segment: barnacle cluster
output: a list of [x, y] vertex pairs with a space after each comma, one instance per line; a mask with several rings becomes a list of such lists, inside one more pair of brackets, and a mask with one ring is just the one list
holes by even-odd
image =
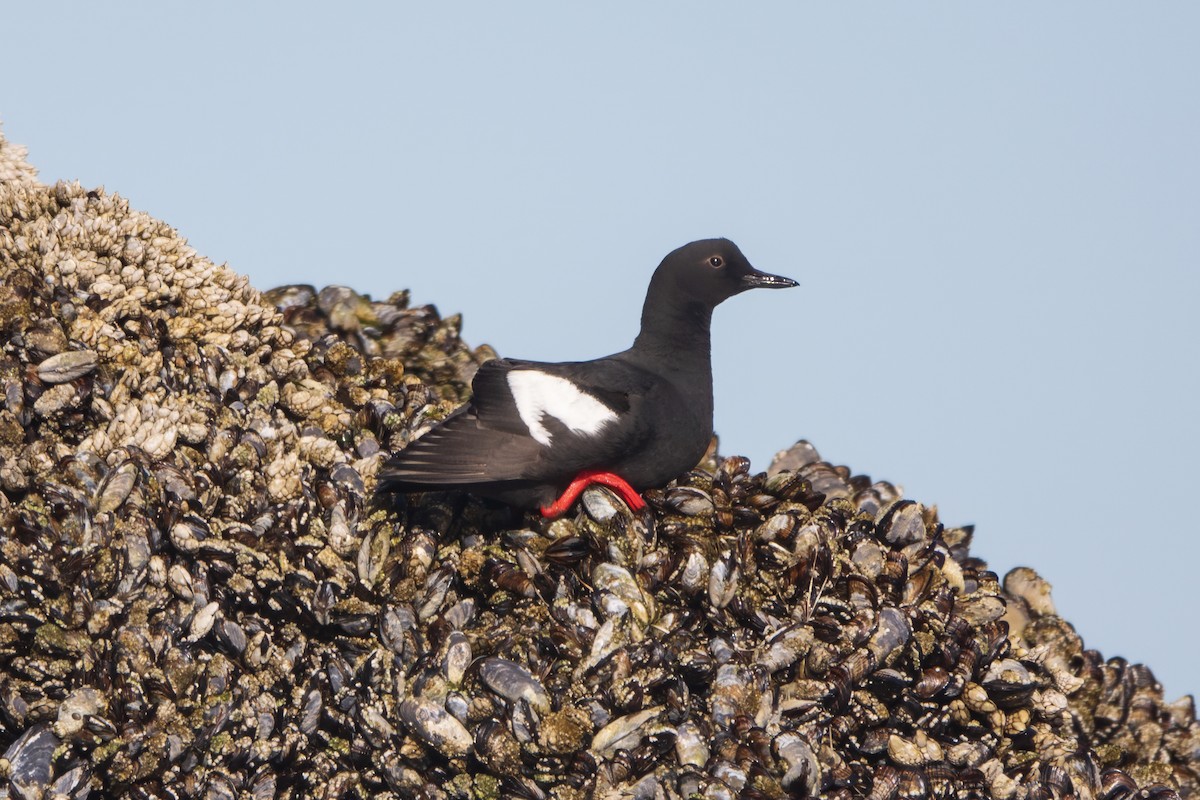
[[1149, 669], [1089, 650], [1054, 609], [1047, 584], [1028, 568], [999, 577], [969, 551], [972, 530], [943, 526], [933, 509], [902, 498], [895, 487], [825, 463], [806, 442], [782, 452], [766, 473], [753, 473], [746, 459], [711, 456], [632, 513], [604, 488], [589, 489], [570, 517], [549, 522], [459, 494], [429, 494], [404, 504], [372, 493], [380, 461], [464, 400], [474, 368], [493, 353], [463, 345], [456, 322], [399, 294], [379, 303], [342, 288], [287, 287], [260, 294], [236, 274], [195, 254], [174, 230], [102, 191], [39, 183], [18, 149], [0, 141], [0, 797], [736, 798], [1104, 798], [1199, 796], [1200, 731], [1191, 697], [1168, 703]]

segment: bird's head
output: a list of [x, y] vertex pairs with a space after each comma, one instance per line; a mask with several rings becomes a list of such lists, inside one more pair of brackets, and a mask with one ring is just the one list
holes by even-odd
[[656, 270], [652, 284], [658, 284], [677, 297], [700, 302], [712, 308], [731, 296], [752, 288], [786, 288], [798, 285], [794, 280], [756, 270], [733, 242], [723, 238], [696, 241], [680, 247], [667, 255]]

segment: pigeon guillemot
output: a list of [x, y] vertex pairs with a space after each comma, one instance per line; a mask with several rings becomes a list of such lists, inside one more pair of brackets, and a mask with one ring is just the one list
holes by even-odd
[[545, 517], [564, 514], [589, 483], [611, 486], [635, 511], [645, 505], [637, 490], [661, 486], [699, 463], [712, 438], [713, 414], [710, 336], [712, 310], [725, 299], [751, 288], [785, 288], [797, 285], [795, 281], [755, 270], [734, 243], [723, 238], [693, 242], [668, 254], [653, 274], [644, 304], [639, 335], [629, 350], [592, 361], [553, 363], [500, 359], [483, 363], [472, 380], [473, 399], [393, 457], [380, 472], [380, 491], [408, 492], [462, 490], [522, 507], [539, 507]]

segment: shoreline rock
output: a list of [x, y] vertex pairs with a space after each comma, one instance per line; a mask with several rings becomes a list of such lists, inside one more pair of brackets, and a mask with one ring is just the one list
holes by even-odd
[[174, 230], [112, 195], [71, 184], [40, 185], [24, 153], [0, 140], [0, 797], [376, 797], [380, 798], [831, 797], [1195, 797], [1200, 776], [1200, 730], [1191, 696], [1168, 704], [1150, 669], [1091, 651], [1055, 612], [1048, 585], [1031, 569], [1014, 570], [1002, 580], [970, 553], [971, 529], [942, 526], [935, 510], [903, 498], [895, 487], [826, 463], [806, 441], [782, 453], [765, 473], [715, 452], [633, 514], [605, 489], [590, 489], [572, 517], [550, 522], [460, 495], [424, 495], [407, 504], [373, 496], [374, 476], [383, 458], [466, 399], [475, 367], [496, 354], [461, 342], [458, 322], [399, 293], [379, 303], [343, 287], [292, 286], [259, 293], [243, 277], [196, 254]]

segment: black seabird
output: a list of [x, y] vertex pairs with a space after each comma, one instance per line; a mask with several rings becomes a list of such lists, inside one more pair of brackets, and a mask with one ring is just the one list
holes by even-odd
[[727, 298], [752, 288], [784, 288], [798, 285], [791, 279], [756, 271], [734, 243], [724, 238], [692, 242], [666, 255], [652, 277], [643, 308], [640, 333], [629, 350], [592, 361], [553, 363], [500, 359], [482, 364], [472, 382], [473, 400], [391, 458], [380, 473], [380, 491], [405, 492], [461, 490], [523, 507], [539, 507], [547, 518], [564, 514], [590, 482], [613, 487], [635, 511], [645, 506], [637, 491], [661, 486], [698, 464], [711, 440], [713, 420], [710, 329], [712, 310]]

